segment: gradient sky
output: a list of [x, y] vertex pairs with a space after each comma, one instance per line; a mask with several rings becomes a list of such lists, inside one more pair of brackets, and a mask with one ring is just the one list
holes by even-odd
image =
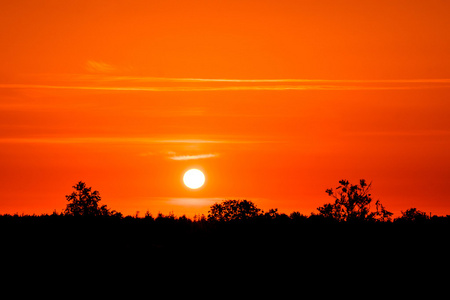
[[[0, 190], [0, 213], [49, 213], [62, 211], [66, 204], [65, 196], [80, 179], [100, 192], [104, 204], [125, 214], [140, 212], [187, 214], [206, 213], [210, 205], [223, 199], [250, 199], [263, 209], [278, 208], [282, 212], [298, 211], [308, 214], [331, 199], [325, 193], [325, 189], [336, 186], [341, 178], [356, 182], [361, 178], [373, 182], [373, 196], [396, 214], [411, 207], [441, 215], [450, 213], [450, 1], [398, 1], [394, 0], [362, 1], [283, 0], [271, 1], [120, 1], [100, 0], [78, 1], [36, 1], [14, 0], [0, 3]], [[192, 167], [201, 168], [207, 177], [205, 187], [191, 191], [182, 184], [183, 172]]]

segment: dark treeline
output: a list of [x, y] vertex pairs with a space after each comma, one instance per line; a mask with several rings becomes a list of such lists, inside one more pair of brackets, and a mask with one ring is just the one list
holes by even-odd
[[248, 263], [265, 262], [268, 258], [275, 259], [276, 263], [290, 264], [294, 261], [301, 265], [303, 260], [329, 268], [334, 263], [360, 264], [359, 262], [372, 261], [382, 267], [384, 263], [393, 266], [403, 265], [410, 267], [413, 262], [429, 263], [447, 256], [450, 239], [450, 218], [436, 216], [419, 221], [399, 218], [390, 222], [342, 222], [316, 215], [306, 216], [296, 213], [285, 215], [272, 211], [254, 217], [224, 221], [205, 218], [192, 219], [170, 215], [148, 216], [140, 218], [133, 217], [103, 216], [92, 217], [57, 214], [34, 216], [2, 215], [0, 219], [1, 253], [6, 257], [22, 257], [38, 261], [73, 260], [78, 261], [100, 259], [104, 263], [114, 261], [159, 264], [176, 261], [190, 261], [197, 260], [203, 263], [221, 266], [226, 269], [225, 261]]
[[278, 255], [279, 259], [292, 259], [296, 257], [312, 257], [319, 262], [323, 259], [371, 259], [394, 258], [403, 259], [404, 253], [421, 255], [432, 252], [434, 257], [446, 249], [449, 241], [450, 216], [430, 216], [414, 208], [404, 211], [400, 217], [392, 219], [392, 214], [377, 201], [375, 206], [371, 205], [370, 185], [363, 181], [355, 185], [342, 180], [338, 188], [326, 191], [335, 201], [318, 208], [318, 212], [307, 216], [295, 211], [288, 215], [273, 209], [265, 212], [258, 208], [255, 203], [245, 200], [226, 200], [211, 206], [207, 216], [203, 215], [192, 218], [181, 216], [146, 213], [143, 217], [125, 216], [99, 204], [101, 199], [98, 193], [81, 182], [74, 186], [75, 191], [66, 197], [68, 204], [64, 212], [44, 215], [0, 215], [0, 231], [2, 251], [26, 256], [37, 251], [48, 256], [57, 255], [71, 256], [102, 254], [111, 257], [129, 257], [133, 259], [149, 257], [184, 257], [188, 255], [216, 260], [219, 255], [236, 255], [244, 253], [258, 253], [262, 255]]
[[[192, 221], [185, 216], [177, 217], [172, 213], [166, 216], [160, 213], [156, 217], [156, 221], [166, 219], [172, 222], [178, 220], [182, 222], [193, 221], [193, 222], [204, 221], [226, 222], [239, 220], [244, 221], [267, 220], [286, 220], [318, 223], [343, 222], [351, 223], [392, 222], [393, 213], [388, 211], [378, 199], [373, 207], [373, 200], [370, 191], [372, 185], [362, 178], [358, 184], [352, 184], [346, 180], [341, 180], [338, 187], [327, 189], [325, 192], [334, 199], [334, 202], [325, 204], [317, 208], [317, 212], [307, 216], [297, 212], [293, 212], [288, 215], [281, 213], [275, 208], [265, 212], [258, 208], [252, 201], [244, 200], [225, 200], [220, 203], [216, 203], [210, 207], [207, 217], [203, 215], [195, 215]], [[65, 197], [68, 203], [64, 212], [60, 215], [78, 217], [103, 217], [123, 218], [122, 213], [110, 209], [105, 205], [100, 205], [101, 198], [100, 193], [87, 186], [84, 182], [80, 181], [73, 187], [74, 191]], [[429, 221], [438, 222], [445, 222], [449, 216], [430, 216], [416, 208], [411, 208], [401, 212], [401, 216], [393, 220], [397, 222], [416, 222], [421, 223]], [[144, 220], [154, 220], [151, 212], [147, 211]]]
[[59, 214], [54, 211], [52, 215], [45, 214], [40, 216], [19, 214], [10, 215], [6, 214], [0, 216], [2, 220], [27, 219], [41, 218], [46, 220], [51, 219], [64, 219], [78, 220], [82, 219], [111, 220], [125, 219], [129, 222], [139, 222], [138, 219], [142, 219], [146, 223], [152, 222], [161, 223], [200, 223], [204, 225], [213, 222], [229, 222], [234, 221], [259, 223], [263, 222], [268, 223], [309, 223], [313, 224], [348, 223], [356, 224], [369, 223], [447, 223], [450, 216], [432, 216], [415, 208], [411, 208], [401, 212], [402, 216], [392, 219], [393, 214], [384, 207], [379, 200], [375, 201], [375, 206], [371, 205], [373, 201], [370, 192], [371, 184], [362, 179], [357, 185], [351, 184], [346, 180], [339, 181], [339, 186], [334, 189], [327, 189], [326, 193], [333, 198], [334, 202], [325, 204], [317, 208], [317, 212], [312, 213], [308, 216], [298, 212], [293, 212], [289, 214], [279, 213], [277, 208], [265, 212], [258, 208], [256, 204], [247, 200], [225, 200], [220, 203], [216, 203], [209, 208], [208, 215], [195, 215], [192, 220], [184, 215], [179, 217], [171, 213], [164, 215], [160, 212], [155, 218], [148, 210], [143, 218], [138, 218], [138, 213], [134, 216], [128, 216], [124, 217], [122, 213], [110, 209], [105, 205], [100, 205], [101, 198], [99, 192], [89, 187], [81, 181], [76, 184], [72, 193], [65, 196], [68, 203], [64, 211]]

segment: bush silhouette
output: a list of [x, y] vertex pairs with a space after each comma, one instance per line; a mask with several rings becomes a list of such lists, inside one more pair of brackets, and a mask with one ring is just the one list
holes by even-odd
[[402, 215], [401, 217], [396, 220], [398, 220], [410, 222], [423, 222], [429, 219], [426, 213], [421, 211], [416, 208], [411, 208], [405, 211], [401, 211]]
[[123, 215], [114, 211], [110, 211], [106, 205], [98, 206], [101, 199], [100, 195], [98, 191], [92, 191], [92, 188], [86, 186], [86, 183], [79, 181], [73, 188], [76, 190], [69, 195], [66, 195], [66, 200], [69, 201], [64, 212], [65, 215], [78, 216], [117, 216], [121, 217]]
[[259, 216], [261, 210], [252, 202], [247, 200], [226, 200], [220, 203], [216, 203], [210, 207], [208, 214], [208, 220], [218, 221], [222, 221], [243, 220], [250, 219]]
[[338, 181], [340, 185], [334, 190], [332, 189], [327, 189], [326, 193], [335, 199], [335, 203], [329, 203], [317, 208], [321, 216], [339, 221], [390, 221], [393, 214], [385, 209], [378, 199], [375, 204], [376, 206], [376, 211], [372, 212], [370, 210], [370, 205], [372, 201], [371, 195], [369, 192], [371, 187], [371, 183], [367, 184], [365, 180], [361, 179], [359, 184], [354, 185], [345, 180]]

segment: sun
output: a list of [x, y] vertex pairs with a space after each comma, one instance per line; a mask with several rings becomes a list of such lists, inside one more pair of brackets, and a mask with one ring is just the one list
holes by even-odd
[[196, 169], [190, 169], [184, 174], [183, 179], [184, 184], [191, 189], [197, 189], [203, 186], [205, 182], [205, 177], [203, 173], [200, 170]]

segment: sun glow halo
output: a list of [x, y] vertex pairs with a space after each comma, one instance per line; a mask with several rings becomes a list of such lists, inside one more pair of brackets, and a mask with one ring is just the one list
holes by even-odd
[[205, 181], [205, 177], [203, 173], [200, 170], [196, 169], [190, 169], [184, 174], [183, 179], [184, 184], [191, 189], [197, 189], [203, 186]]

